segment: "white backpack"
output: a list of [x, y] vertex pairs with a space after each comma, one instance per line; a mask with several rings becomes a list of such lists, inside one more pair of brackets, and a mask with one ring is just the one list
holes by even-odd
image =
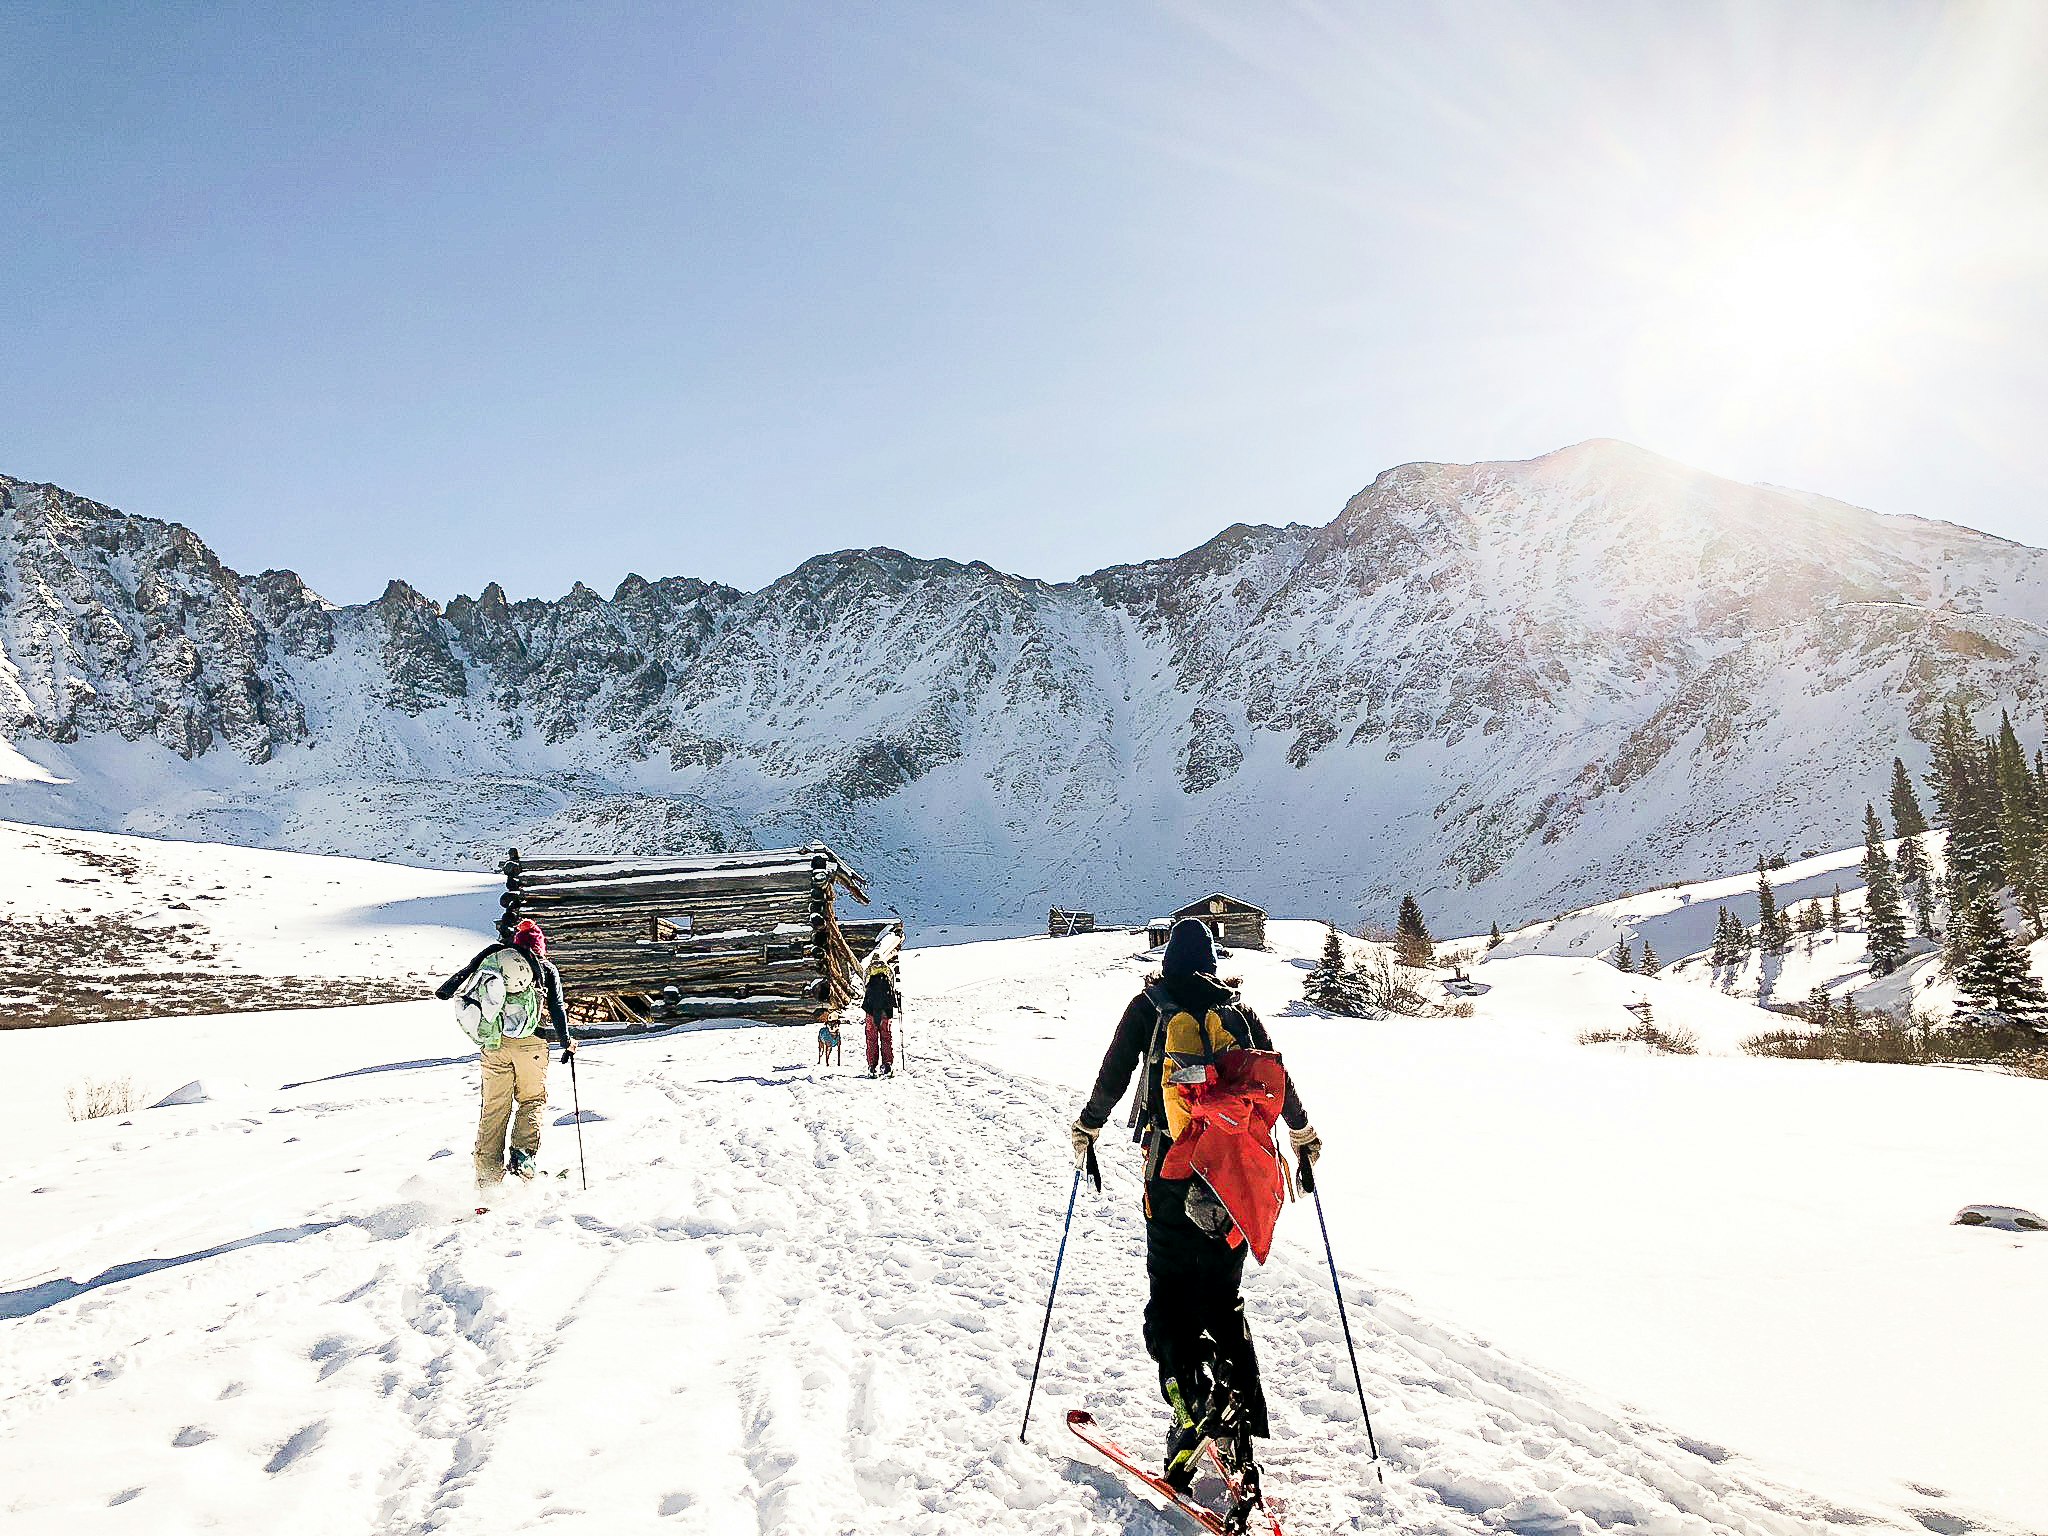
[[540, 1022], [539, 974], [534, 963], [519, 949], [507, 945], [485, 958], [456, 998], [459, 1025], [470, 1038], [484, 1049], [496, 1048], [503, 1040], [531, 1036]]

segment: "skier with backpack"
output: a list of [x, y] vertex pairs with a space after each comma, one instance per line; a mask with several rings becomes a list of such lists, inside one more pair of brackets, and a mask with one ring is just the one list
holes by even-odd
[[1270, 1433], [1257, 1360], [1239, 1292], [1247, 1250], [1265, 1261], [1286, 1187], [1286, 1175], [1271, 1136], [1275, 1120], [1284, 1119], [1297, 1156], [1312, 1168], [1322, 1145], [1258, 1015], [1215, 975], [1217, 958], [1210, 931], [1197, 919], [1182, 919], [1171, 931], [1161, 969], [1125, 1009], [1086, 1103], [1069, 1131], [1077, 1166], [1085, 1166], [1107, 1118], [1136, 1070], [1144, 1069], [1130, 1115], [1144, 1158], [1148, 1298], [1142, 1332], [1173, 1418], [1162, 1481], [1183, 1495], [1212, 1443], [1234, 1485], [1239, 1521], [1261, 1498], [1251, 1442]]
[[863, 997], [867, 1070], [868, 1077], [880, 1076], [893, 1076], [894, 1060], [893, 1021], [900, 1005], [900, 999], [886, 961], [876, 961], [870, 968]]
[[[543, 1008], [568, 1064], [577, 1048], [567, 1020], [559, 971], [546, 958], [546, 938], [538, 924], [522, 919], [505, 942], [489, 945], [435, 990], [443, 1001], [459, 996], [462, 1027], [479, 1046], [482, 1075], [481, 1110], [473, 1160], [478, 1189], [499, 1185], [508, 1171], [527, 1181], [536, 1177], [541, 1110], [546, 1101], [547, 1042], [540, 1032]], [[510, 1129], [510, 1153], [507, 1157], [507, 1125]]]

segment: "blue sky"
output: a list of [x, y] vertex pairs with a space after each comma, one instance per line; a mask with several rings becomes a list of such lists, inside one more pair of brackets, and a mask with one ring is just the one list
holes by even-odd
[[0, 470], [192, 525], [237, 569], [290, 566], [335, 600], [370, 598], [395, 574], [444, 599], [498, 578], [517, 596], [613, 585], [628, 569], [760, 585], [814, 552], [883, 543], [1051, 578], [1186, 548], [1233, 521], [1325, 521], [1379, 470], [1404, 460], [1521, 458], [1592, 436], [1620, 436], [1705, 467], [2048, 543], [2048, 6], [1514, 4], [1446, 5], [495, 5], [9, 6], [0, 12]]

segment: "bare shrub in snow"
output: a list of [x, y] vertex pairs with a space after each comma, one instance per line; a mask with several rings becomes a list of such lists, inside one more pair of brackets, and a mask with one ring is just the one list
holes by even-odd
[[1382, 949], [1374, 953], [1367, 963], [1351, 973], [1365, 1006], [1381, 1012], [1416, 1017], [1472, 1017], [1471, 1004], [1450, 1005], [1423, 992], [1407, 967], [1395, 967]]
[[1924, 1010], [1869, 1010], [1845, 1014], [1811, 1002], [1791, 1010], [1807, 1020], [1811, 1028], [1768, 1031], [1744, 1040], [1743, 1049], [1750, 1054], [1797, 1059], [1854, 1061], [1899, 1064], [1972, 1063], [2000, 1062], [2014, 1069], [2013, 1058], [2031, 1053], [2048, 1056], [2034, 1030], [1991, 1019], [1939, 1022]]
[[99, 1079], [88, 1077], [66, 1088], [65, 1099], [68, 1115], [75, 1122], [130, 1113], [136, 1108], [134, 1087], [131, 1078]]
[[1580, 1044], [1630, 1043], [1644, 1045], [1653, 1051], [1666, 1054], [1697, 1055], [1697, 1039], [1693, 1032], [1682, 1027], [1666, 1028], [1651, 1021], [1644, 1021], [1625, 1029], [1592, 1029], [1581, 1032], [1577, 1039]]
[[2048, 1046], [2012, 1051], [2002, 1058], [2002, 1064], [2010, 1071], [2018, 1075], [2038, 1079], [2048, 1080]]

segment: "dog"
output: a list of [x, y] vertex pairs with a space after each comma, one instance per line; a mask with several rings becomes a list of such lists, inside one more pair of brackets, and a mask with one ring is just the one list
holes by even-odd
[[843, 1051], [840, 1027], [832, 1021], [821, 1025], [818, 1032], [818, 1065], [843, 1064]]

